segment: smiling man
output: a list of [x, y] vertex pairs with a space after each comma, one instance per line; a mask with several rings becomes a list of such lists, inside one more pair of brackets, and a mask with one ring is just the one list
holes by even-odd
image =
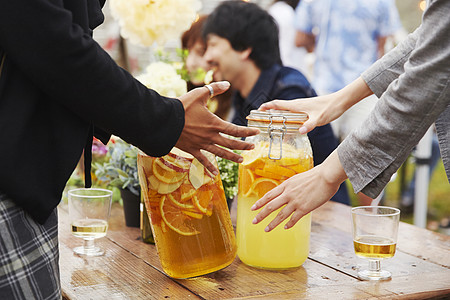
[[[208, 44], [204, 57], [209, 63], [220, 72], [224, 80], [228, 80], [236, 91], [232, 98], [234, 111], [232, 122], [241, 125], [247, 125], [246, 118], [252, 110], [257, 109], [264, 103], [276, 99], [290, 99], [314, 97], [316, 93], [304, 75], [295, 69], [283, 66], [280, 57], [278, 37], [278, 30], [275, 20], [264, 10], [255, 4], [242, 1], [224, 1], [209, 16], [203, 28], [203, 35]], [[308, 134], [312, 146], [315, 166], [319, 164], [337, 147], [338, 143], [329, 125], [316, 128]], [[344, 183], [333, 198], [334, 201], [349, 204], [349, 197]]]

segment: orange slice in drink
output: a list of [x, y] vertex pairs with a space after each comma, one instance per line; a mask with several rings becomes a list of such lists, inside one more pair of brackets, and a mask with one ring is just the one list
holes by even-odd
[[203, 218], [203, 214], [201, 214], [197, 212], [193, 212], [188, 210], [183, 210], [182, 213], [186, 214], [186, 215], [196, 219], [201, 219]]
[[180, 202], [178, 198], [177, 200], [177, 196], [176, 198], [173, 192], [172, 194], [168, 194], [167, 196], [171, 202], [173, 204], [178, 207], [179, 207], [183, 209], [192, 209], [196, 207], [190, 202], [192, 201], [186, 202]]
[[246, 151], [242, 153], [243, 159], [242, 165], [249, 168], [261, 168], [264, 166], [263, 155], [263, 149], [259, 149], [255, 147], [255, 149], [248, 151]]
[[186, 177], [185, 179], [178, 189], [171, 193], [176, 200], [181, 203], [188, 203], [186, 202], [192, 203], [191, 200], [192, 196], [196, 193], [196, 191], [189, 182], [189, 181]]
[[157, 191], [161, 183], [160, 182], [154, 175], [152, 175], [147, 178], [148, 179], [149, 187], [148, 185], [149, 190], [152, 190]]
[[151, 189], [149, 189], [147, 193], [148, 197], [147, 198], [150, 204], [152, 204], [158, 203], [158, 205], [161, 198], [161, 195], [159, 194], [155, 191]]
[[301, 159], [299, 164], [288, 166], [291, 169], [297, 173], [301, 173], [313, 168], [314, 164], [313, 158], [311, 157], [306, 157], [302, 159]]
[[167, 184], [161, 183], [158, 188], [158, 193], [163, 194], [168, 194], [173, 192], [179, 188], [182, 183], [182, 181], [177, 181], [179, 182], [170, 183], [172, 184]]
[[201, 233], [196, 230], [191, 222], [192, 218], [182, 212], [182, 209], [172, 204], [168, 197], [163, 196], [160, 203], [160, 208], [161, 216], [165, 224], [170, 228], [176, 232], [184, 236], [190, 236], [195, 235]]
[[269, 178], [257, 178], [253, 183], [250, 189], [250, 191], [255, 193], [258, 197], [259, 198], [263, 197], [267, 192], [279, 185], [279, 184], [276, 180]]
[[181, 202], [185, 202], [189, 200], [195, 195], [196, 191], [189, 182], [190, 181], [185, 181], [188, 183], [184, 183], [181, 185], [179, 190], [181, 195], [180, 196], [180, 200]]
[[151, 175], [148, 179], [149, 185], [149, 189], [154, 190], [160, 194], [164, 195], [173, 192], [179, 188], [182, 182], [183, 181], [179, 181], [174, 183], [169, 184], [165, 183], [159, 181], [155, 175]]
[[240, 168], [239, 176], [239, 180], [240, 188], [242, 188], [242, 192], [244, 195], [245, 196], [249, 196], [251, 193], [251, 186], [255, 179], [254, 180], [254, 176], [250, 169], [248, 169], [244, 167]]
[[206, 214], [207, 214], [209, 205], [211, 200], [213, 196], [213, 192], [214, 191], [205, 189], [206, 190], [201, 189], [197, 191], [197, 192], [193, 197], [193, 202], [195, 206], [201, 213]]
[[279, 164], [285, 166], [291, 166], [300, 164], [300, 158], [292, 157], [285, 157], [283, 152], [283, 157], [280, 159]]
[[175, 183], [180, 181], [184, 179], [184, 178], [187, 174], [187, 172], [178, 172], [164, 163], [164, 160], [158, 158], [153, 160], [153, 173], [155, 177], [163, 183], [168, 184]]
[[256, 174], [260, 176], [278, 180], [286, 179], [296, 174], [296, 172], [292, 169], [277, 165], [277, 164], [272, 162], [268, 162], [264, 167], [263, 169], [255, 169], [255, 174]]

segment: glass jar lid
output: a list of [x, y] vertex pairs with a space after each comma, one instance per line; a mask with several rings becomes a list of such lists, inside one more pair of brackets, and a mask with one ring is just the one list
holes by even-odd
[[247, 118], [248, 122], [248, 126], [262, 129], [267, 128], [271, 125], [277, 126], [281, 126], [285, 127], [287, 131], [298, 130], [308, 119], [307, 113], [295, 113], [284, 110], [267, 110], [269, 111], [252, 110]]

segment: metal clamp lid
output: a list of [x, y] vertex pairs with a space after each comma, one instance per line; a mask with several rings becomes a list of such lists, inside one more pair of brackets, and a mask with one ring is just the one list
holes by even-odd
[[[287, 130], [286, 125], [286, 117], [282, 115], [276, 116], [273, 115], [269, 116], [270, 123], [267, 127], [270, 139], [269, 150], [268, 155], [269, 159], [278, 160], [282, 159], [282, 149], [283, 139], [285, 134]], [[273, 140], [277, 141], [278, 138], [279, 150], [279, 155], [278, 157], [274, 157], [272, 156], [272, 152]], [[282, 126], [272, 126], [274, 117], [281, 117], [283, 121]]]

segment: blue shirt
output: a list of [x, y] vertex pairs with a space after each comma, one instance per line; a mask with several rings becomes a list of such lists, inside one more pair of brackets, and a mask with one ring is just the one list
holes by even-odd
[[[314, 97], [316, 94], [310, 83], [302, 73], [294, 69], [276, 64], [270, 68], [262, 71], [255, 85], [247, 98], [243, 98], [237, 91], [233, 96], [233, 103], [235, 111], [232, 121], [235, 124], [245, 126], [247, 125], [246, 117], [249, 115], [251, 110], [257, 109], [264, 103], [272, 100], [279, 99], [289, 100], [303, 98]], [[308, 134], [311, 145], [313, 151], [314, 165], [322, 163], [338, 146], [338, 142], [333, 133], [330, 124], [323, 126], [317, 127]], [[349, 205], [350, 202], [345, 183], [343, 183], [331, 200]]]
[[302, 0], [296, 10], [295, 26], [297, 30], [310, 34], [314, 34], [316, 38], [314, 76], [313, 85], [319, 93], [330, 93], [339, 90], [356, 79], [378, 59], [378, 38], [393, 35], [401, 26], [397, 9], [393, 0]]

